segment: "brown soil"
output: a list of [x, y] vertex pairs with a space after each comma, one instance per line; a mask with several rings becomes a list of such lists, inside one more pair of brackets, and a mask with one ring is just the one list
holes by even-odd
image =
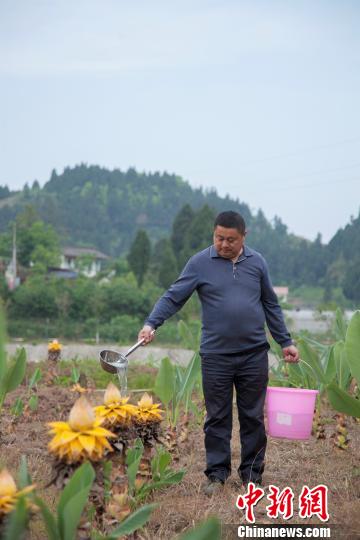
[[[286, 523], [299, 523], [322, 524], [316, 516], [306, 520], [298, 519], [296, 502], [303, 486], [307, 485], [311, 488], [319, 484], [326, 484], [329, 489], [328, 499], [329, 503], [330, 525], [338, 524], [360, 533], [360, 424], [351, 418], [347, 418], [350, 444], [347, 450], [341, 450], [335, 447], [331, 436], [334, 432], [336, 422], [331, 411], [326, 411], [325, 440], [318, 440], [313, 437], [306, 441], [297, 441], [269, 438], [264, 477], [264, 485], [274, 484], [281, 489], [289, 485], [295, 493], [294, 517]], [[239, 462], [240, 451], [238, 436], [238, 424], [235, 420], [232, 445], [233, 459], [233, 473], [220, 493], [210, 499], [202, 493], [201, 487], [204, 481], [205, 456], [202, 427], [192, 419], [188, 439], [180, 445], [179, 459], [174, 463], [175, 468], [186, 468], [186, 474], [181, 484], [156, 492], [152, 498], [159, 504], [147, 526], [133, 538], [151, 540], [169, 540], [210, 515], [217, 515], [223, 524], [230, 525], [224, 531], [224, 538], [237, 538], [236, 526], [246, 523], [244, 513], [235, 507], [237, 496], [244, 493], [236, 472]], [[70, 409], [78, 395], [68, 389], [54, 386], [39, 386], [39, 409], [35, 412], [27, 411], [15, 421], [9, 410], [18, 395], [24, 393], [24, 388], [12, 393], [6, 402], [0, 421], [0, 466], [6, 465], [15, 475], [22, 454], [26, 455], [30, 472], [40, 494], [50, 506], [55, 507], [58, 492], [54, 486], [44, 489], [51, 478], [53, 461], [46, 450], [49, 437], [46, 422], [66, 419]], [[265, 496], [255, 508], [256, 524], [285, 523], [283, 519], [272, 520], [267, 517], [265, 507], [269, 502], [266, 498], [268, 491], [265, 486]], [[40, 520], [33, 520], [30, 538], [36, 540], [47, 539]], [[94, 392], [89, 395], [93, 402], [99, 403], [101, 394]]]

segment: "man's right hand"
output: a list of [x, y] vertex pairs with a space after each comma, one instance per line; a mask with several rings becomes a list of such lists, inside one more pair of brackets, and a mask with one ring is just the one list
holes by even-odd
[[149, 343], [154, 339], [155, 335], [154, 330], [151, 326], [147, 325], [144, 325], [138, 335], [138, 341], [144, 339], [144, 341], [143, 345], [145, 345]]

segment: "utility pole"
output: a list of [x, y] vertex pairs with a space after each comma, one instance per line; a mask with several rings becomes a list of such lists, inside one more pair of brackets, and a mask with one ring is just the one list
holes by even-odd
[[13, 278], [14, 288], [16, 287], [17, 279], [17, 259], [16, 240], [16, 222], [14, 223], [13, 234], [13, 243], [12, 262]]
[[12, 258], [6, 270], [5, 275], [9, 290], [14, 290], [19, 284], [17, 276], [17, 260], [16, 237], [16, 223], [14, 223], [13, 230], [13, 237]]

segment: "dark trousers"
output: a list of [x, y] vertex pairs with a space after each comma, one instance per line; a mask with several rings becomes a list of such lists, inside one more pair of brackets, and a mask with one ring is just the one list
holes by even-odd
[[235, 385], [238, 416], [240, 425], [241, 461], [238, 471], [240, 477], [245, 481], [260, 481], [264, 468], [264, 461], [267, 439], [265, 431], [263, 413], [268, 377], [268, 348], [248, 353], [225, 355], [202, 355], [202, 370], [203, 388], [207, 415], [204, 426], [207, 469], [203, 472], [208, 476], [215, 476], [224, 481], [231, 473], [231, 453], [230, 444], [232, 432], [233, 389]]

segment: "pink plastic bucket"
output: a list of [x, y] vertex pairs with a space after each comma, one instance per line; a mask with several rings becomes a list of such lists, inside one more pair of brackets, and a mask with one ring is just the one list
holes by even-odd
[[266, 407], [268, 422], [268, 432], [270, 436], [291, 439], [309, 439], [311, 432], [316, 397], [318, 390], [303, 389], [282, 387], [267, 387]]

